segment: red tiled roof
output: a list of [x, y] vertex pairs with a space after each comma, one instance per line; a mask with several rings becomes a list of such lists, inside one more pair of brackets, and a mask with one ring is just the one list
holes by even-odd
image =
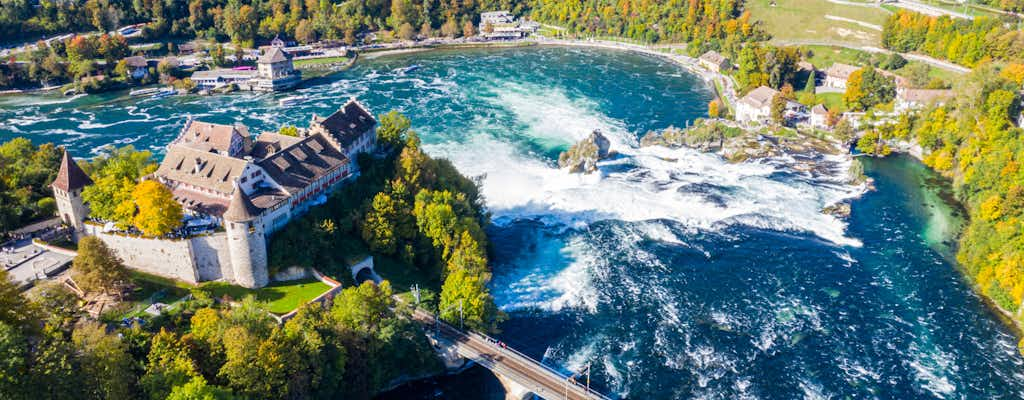
[[89, 177], [75, 162], [66, 149], [63, 156], [60, 168], [56, 178], [50, 186], [65, 191], [71, 191], [94, 183]]

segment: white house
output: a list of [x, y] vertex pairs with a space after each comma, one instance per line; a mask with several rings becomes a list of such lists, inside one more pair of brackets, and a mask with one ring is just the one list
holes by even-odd
[[142, 79], [148, 75], [148, 61], [144, 57], [138, 56], [132, 56], [124, 59], [129, 71], [131, 78], [137, 80]]
[[743, 123], [766, 123], [770, 120], [771, 112], [771, 102], [775, 95], [780, 92], [767, 86], [760, 86], [750, 92], [738, 101], [736, 107], [736, 121]]
[[953, 91], [946, 89], [911, 89], [900, 87], [897, 90], [896, 99], [893, 110], [897, 113], [901, 113], [920, 109], [930, 104], [942, 105], [949, 99], [953, 97]]
[[813, 128], [822, 129], [827, 129], [829, 126], [828, 121], [828, 117], [829, 111], [823, 104], [819, 104], [810, 109], [810, 123]]
[[728, 58], [717, 52], [712, 50], [705, 53], [699, 57], [698, 61], [700, 65], [709, 70], [716, 72], [720, 72], [723, 70], [727, 70], [731, 67]]
[[517, 39], [525, 37], [536, 32], [539, 28], [539, 24], [535, 22], [518, 19], [507, 10], [495, 11], [480, 13], [480, 22], [478, 30], [481, 36], [488, 39]]
[[860, 67], [850, 65], [841, 63], [835, 63], [825, 71], [825, 78], [822, 86], [839, 89], [846, 89], [848, 77], [854, 72], [860, 69]]

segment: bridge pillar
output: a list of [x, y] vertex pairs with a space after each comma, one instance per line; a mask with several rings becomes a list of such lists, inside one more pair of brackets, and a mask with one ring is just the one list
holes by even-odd
[[530, 400], [534, 398], [534, 393], [516, 382], [501, 375], [495, 372], [494, 374], [505, 389], [506, 395], [506, 400]]

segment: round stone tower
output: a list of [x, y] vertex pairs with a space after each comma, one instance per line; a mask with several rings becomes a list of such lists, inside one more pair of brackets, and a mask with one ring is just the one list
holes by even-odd
[[234, 280], [236, 284], [249, 288], [256, 288], [265, 286], [269, 282], [267, 263], [266, 243], [260, 216], [262, 211], [253, 204], [241, 188], [236, 185], [229, 206], [223, 215], [228, 244], [228, 248], [234, 273]]

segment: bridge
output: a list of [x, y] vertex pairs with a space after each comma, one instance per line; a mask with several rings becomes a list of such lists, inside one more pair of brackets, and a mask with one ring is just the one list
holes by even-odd
[[485, 335], [473, 332], [463, 332], [439, 320], [425, 311], [417, 309], [413, 314], [413, 319], [423, 324], [429, 336], [437, 342], [454, 348], [458, 356], [474, 362], [490, 370], [498, 376], [509, 390], [508, 399], [530, 399], [534, 394], [546, 400], [610, 400], [609, 398], [591, 389], [586, 385], [509, 347], [499, 345], [498, 341]]

